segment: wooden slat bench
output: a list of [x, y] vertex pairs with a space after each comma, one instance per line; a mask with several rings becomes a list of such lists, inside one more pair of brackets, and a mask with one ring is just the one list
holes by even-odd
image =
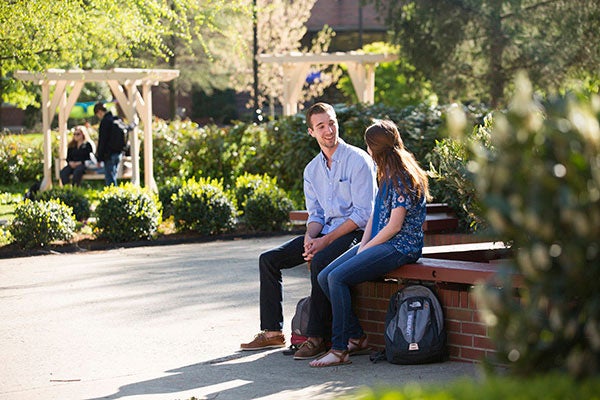
[[[456, 230], [458, 226], [458, 221], [451, 208], [447, 205], [443, 203], [432, 203], [427, 205], [427, 210], [426, 219], [424, 223], [423, 228], [426, 233], [433, 233], [452, 232]], [[308, 211], [304, 210], [294, 210], [289, 212], [289, 219], [292, 224], [297, 225], [305, 225], [308, 218]]]
[[[132, 162], [130, 156], [123, 156], [117, 170], [117, 179], [131, 179], [132, 175]], [[86, 169], [86, 171], [82, 177], [83, 180], [104, 180], [105, 176], [103, 172], [99, 173], [94, 169]], [[55, 159], [55, 164], [54, 162], [55, 170], [55, 176], [56, 180], [60, 183], [60, 171], [65, 164], [61, 163], [59, 159]]]
[[[362, 283], [353, 288], [353, 305], [364, 329], [369, 336], [369, 342], [380, 351], [385, 345], [383, 333], [385, 329], [385, 318], [390, 297], [399, 289], [410, 283], [420, 283], [434, 288], [438, 295], [444, 311], [450, 359], [458, 361], [479, 362], [495, 353], [494, 346], [490, 340], [487, 326], [481, 321], [477, 304], [472, 293], [473, 285], [493, 279], [498, 269], [498, 261], [511, 256], [511, 251], [502, 243], [496, 242], [463, 244], [447, 246], [433, 246], [424, 248], [424, 257], [413, 264], [405, 265], [385, 275], [382, 280]], [[522, 278], [518, 275], [514, 275], [513, 283], [516, 288], [522, 285]], [[461, 254], [469, 254], [470, 261], [452, 259]]]

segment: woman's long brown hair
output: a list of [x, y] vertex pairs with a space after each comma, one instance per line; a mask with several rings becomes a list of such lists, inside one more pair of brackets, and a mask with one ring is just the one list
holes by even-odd
[[[387, 120], [379, 120], [368, 127], [365, 132], [364, 139], [371, 152], [372, 157], [377, 166], [377, 180], [380, 185], [385, 179], [396, 178], [398, 179], [391, 179], [395, 189], [399, 190], [398, 178], [409, 192], [414, 195], [414, 200], [417, 200], [423, 196], [428, 200], [432, 199], [429, 192], [428, 178], [427, 174], [420, 166], [412, 153], [409, 152], [405, 147], [397, 127], [394, 122]], [[410, 182], [406, 181], [407, 176]]]

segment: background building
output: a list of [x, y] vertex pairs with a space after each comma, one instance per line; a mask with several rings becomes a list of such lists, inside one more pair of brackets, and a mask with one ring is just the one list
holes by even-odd
[[385, 26], [378, 16], [373, 5], [362, 6], [360, 0], [317, 0], [311, 12], [311, 16], [307, 22], [307, 33], [303, 41], [305, 43], [309, 43], [313, 36], [326, 24], [330, 26], [337, 34], [333, 39], [330, 51], [350, 51], [360, 49], [365, 44], [378, 41], [385, 41], [387, 36], [387, 30]]

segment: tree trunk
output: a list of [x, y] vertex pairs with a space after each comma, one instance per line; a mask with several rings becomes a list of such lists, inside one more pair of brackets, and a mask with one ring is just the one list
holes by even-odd
[[[3, 102], [2, 95], [4, 91], [4, 80], [0, 80], [0, 131], [2, 131], [4, 127], [4, 124], [2, 112], [2, 106]], [[0, 76], [3, 76], [2, 72], [3, 70], [0, 66]]]
[[[178, 98], [177, 100], [178, 94], [178, 90], [177, 86], [176, 79], [175, 79], [168, 82], [169, 94], [169, 119], [173, 120], [177, 117]], [[174, 54], [170, 59], [169, 64], [173, 70], [176, 65], [176, 58]]]
[[502, 8], [502, 0], [491, 0], [491, 12], [489, 16], [489, 29], [488, 34], [490, 57], [489, 70], [488, 74], [491, 106], [496, 107], [503, 102], [504, 90], [506, 79], [502, 63], [503, 52], [505, 47], [506, 42], [502, 28], [502, 20], [501, 16]]

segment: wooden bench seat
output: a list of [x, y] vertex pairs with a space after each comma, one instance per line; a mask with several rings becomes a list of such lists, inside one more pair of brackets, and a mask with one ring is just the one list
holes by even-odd
[[[458, 220], [449, 206], [444, 203], [431, 203], [427, 205], [427, 210], [426, 219], [423, 225], [423, 229], [427, 233], [452, 232], [456, 230], [458, 226]], [[292, 224], [297, 225], [301, 225], [306, 224], [308, 217], [308, 210], [294, 210], [289, 212], [289, 219]]]
[[422, 249], [422, 257], [452, 260], [470, 261], [489, 262], [493, 260], [503, 259], [512, 257], [512, 251], [504, 242], [498, 241], [488, 242], [481, 242], [459, 243], [447, 245], [427, 245]]
[[[123, 156], [117, 170], [117, 179], [132, 179], [132, 165], [131, 156]], [[83, 180], [104, 180], [105, 176], [103, 172], [99, 172], [94, 169], [86, 169], [86, 171], [82, 177]], [[60, 171], [65, 164], [61, 163], [59, 159], [55, 159], [55, 176], [56, 180], [60, 183]]]
[[[420, 258], [417, 263], [405, 265], [383, 276], [385, 280], [399, 280], [410, 281], [414, 280], [441, 283], [455, 283], [471, 285], [492, 281], [495, 275], [498, 271], [498, 265], [495, 263], [488, 263], [430, 258]], [[520, 275], [514, 275], [513, 284], [517, 287], [522, 285]]]
[[[385, 275], [383, 279], [404, 280], [415, 280], [439, 283], [457, 283], [470, 285], [490, 281], [498, 271], [498, 265], [494, 261], [512, 256], [511, 249], [501, 242], [484, 242], [480, 243], [471, 243], [441, 246], [431, 246], [423, 248], [423, 256], [415, 263], [405, 265]], [[520, 284], [520, 277], [515, 276], [514, 284]]]

